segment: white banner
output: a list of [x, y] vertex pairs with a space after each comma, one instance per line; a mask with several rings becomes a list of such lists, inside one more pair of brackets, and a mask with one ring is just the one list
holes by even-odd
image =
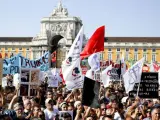
[[66, 65], [62, 67], [63, 78], [64, 78], [66, 84], [66, 88], [70, 90], [76, 88], [83, 88], [83, 82], [82, 71], [80, 65], [80, 58], [78, 59], [71, 64], [73, 65], [68, 66]]

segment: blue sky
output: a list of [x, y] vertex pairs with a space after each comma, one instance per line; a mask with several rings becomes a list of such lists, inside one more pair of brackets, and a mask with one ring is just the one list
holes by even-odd
[[[147, 37], [160, 37], [160, 0], [62, 0], [64, 6], [68, 8], [69, 16], [77, 16], [81, 18], [83, 22], [84, 26], [84, 30], [87, 37], [90, 37], [97, 27], [104, 25], [106, 26], [106, 36], [112, 36], [117, 37], [121, 36], [123, 37], [128, 36], [132, 37], [136, 36]], [[59, 0], [0, 0], [0, 36], [7, 37], [19, 37], [23, 36], [28, 37], [33, 37], [40, 32], [40, 22], [41, 18], [49, 16], [52, 11], [56, 6]]]

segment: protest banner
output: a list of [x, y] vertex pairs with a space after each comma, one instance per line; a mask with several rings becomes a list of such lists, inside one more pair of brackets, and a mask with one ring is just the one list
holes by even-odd
[[47, 71], [49, 68], [49, 52], [46, 52], [42, 57], [36, 60], [30, 60], [22, 56], [20, 56], [21, 66], [23, 68], [39, 68], [41, 72], [42, 71]]
[[12, 57], [8, 59], [4, 59], [3, 62], [3, 74], [12, 74], [19, 73], [20, 63], [19, 58], [20, 54], [17, 55]]
[[135, 85], [133, 89], [134, 90], [129, 92], [129, 97], [131, 98], [135, 97], [136, 93], [137, 94], [138, 87], [139, 85], [139, 90], [138, 95], [140, 98], [158, 98], [158, 90], [159, 86], [158, 81], [158, 73], [156, 72], [143, 72], [141, 77], [141, 81], [140, 84], [139, 83], [135, 83]]
[[39, 69], [27, 68], [23, 68], [19, 71], [21, 71], [20, 74], [20, 90], [19, 95], [22, 96], [35, 96], [36, 94], [36, 89], [40, 83], [39, 77], [40, 71]]
[[49, 52], [46, 52], [42, 57], [36, 60], [30, 60], [24, 57], [19, 54], [8, 59], [4, 59], [3, 62], [3, 74], [13, 74], [20, 73], [20, 69], [23, 68], [38, 68], [42, 71], [47, 71], [49, 68]]

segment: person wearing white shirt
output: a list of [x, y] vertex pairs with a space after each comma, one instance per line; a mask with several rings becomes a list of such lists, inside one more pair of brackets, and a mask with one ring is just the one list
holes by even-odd
[[54, 109], [53, 104], [53, 102], [51, 98], [47, 98], [45, 102], [46, 108], [44, 111], [45, 116], [45, 120], [52, 120], [56, 117], [58, 113], [56, 109]]

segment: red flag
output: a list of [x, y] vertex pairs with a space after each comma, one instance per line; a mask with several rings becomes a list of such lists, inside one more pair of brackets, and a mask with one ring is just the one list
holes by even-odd
[[83, 59], [89, 56], [94, 53], [102, 51], [104, 51], [104, 38], [105, 30], [105, 26], [102, 26], [98, 28], [91, 37], [83, 50], [80, 54], [81, 59]]
[[65, 80], [64, 80], [62, 72], [62, 68], [61, 67], [60, 72], [59, 74], [62, 80], [62, 83], [65, 84]]
[[153, 63], [154, 70], [157, 72], [160, 68], [156, 63]]
[[54, 51], [51, 55], [52, 59], [52, 62], [56, 62], [56, 51]]

